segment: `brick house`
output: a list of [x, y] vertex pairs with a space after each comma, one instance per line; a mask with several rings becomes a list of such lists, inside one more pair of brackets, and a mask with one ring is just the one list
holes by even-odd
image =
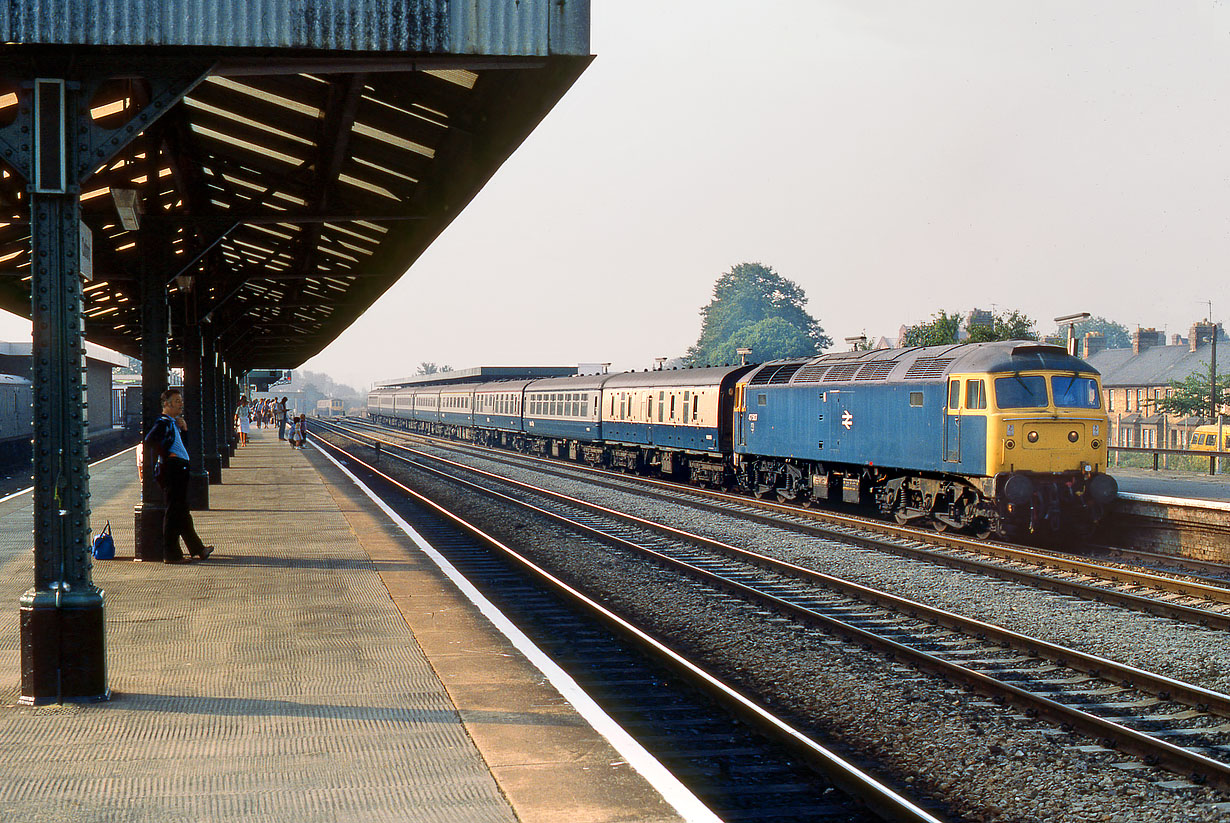
[[[1164, 333], [1151, 328], [1137, 329], [1132, 335], [1132, 349], [1104, 349], [1101, 334], [1085, 335], [1083, 358], [1101, 373], [1104, 399], [1111, 421], [1111, 445], [1150, 448], [1186, 448], [1192, 428], [1212, 420], [1205, 416], [1183, 417], [1157, 412], [1157, 401], [1171, 395], [1170, 382], [1183, 380], [1194, 374], [1208, 375], [1212, 349], [1213, 324], [1197, 323], [1191, 327], [1189, 339], [1175, 334], [1167, 346]], [[1218, 323], [1219, 372], [1230, 371], [1230, 343]]]

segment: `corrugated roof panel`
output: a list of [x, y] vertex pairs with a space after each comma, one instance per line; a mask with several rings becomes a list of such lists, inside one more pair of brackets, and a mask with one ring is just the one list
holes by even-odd
[[517, 4], [506, 0], [62, 0], [51, 5], [43, 0], [12, 0], [0, 5], [0, 36], [5, 42], [126, 46], [155, 45], [214, 46], [244, 48], [294, 48], [348, 51], [373, 51], [522, 56], [558, 54], [584, 56], [589, 54], [589, 0], [521, 0]]

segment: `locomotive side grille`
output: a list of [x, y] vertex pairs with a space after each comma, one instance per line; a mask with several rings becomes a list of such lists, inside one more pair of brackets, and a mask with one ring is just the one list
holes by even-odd
[[808, 365], [800, 369], [795, 378], [794, 383], [806, 383], [819, 382], [829, 368], [829, 364]]
[[862, 364], [858, 363], [852, 363], [850, 364], [841, 364], [833, 366], [824, 379], [824, 382], [829, 382], [852, 379]]
[[775, 367], [761, 369], [749, 382], [749, 385], [754, 385], [787, 383], [794, 374], [804, 365], [800, 363], [788, 363]]
[[953, 361], [953, 358], [919, 358], [910, 366], [903, 379], [923, 379], [941, 377]]
[[880, 361], [866, 364], [861, 368], [856, 376], [855, 380], [873, 380], [886, 378], [896, 365], [895, 361]]
[[791, 377], [801, 368], [802, 364], [788, 364], [780, 367], [771, 377], [769, 381], [770, 384], [780, 384], [789, 382]]

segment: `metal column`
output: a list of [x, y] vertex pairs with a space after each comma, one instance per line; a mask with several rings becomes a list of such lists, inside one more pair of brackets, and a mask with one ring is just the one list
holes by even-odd
[[203, 417], [202, 366], [203, 352], [201, 328], [195, 317], [191, 306], [186, 303], [185, 308], [186, 323], [183, 328], [183, 368], [185, 415], [188, 427], [183, 434], [184, 443], [190, 458], [190, 468], [188, 490], [188, 505], [191, 510], [209, 510], [209, 478], [203, 462]]
[[202, 414], [201, 425], [203, 464], [209, 484], [220, 484], [222, 480], [222, 465], [218, 443], [219, 439], [220, 409], [216, 390], [217, 384], [216, 374], [218, 358], [212, 331], [208, 326], [202, 324], [201, 329], [204, 354], [200, 377]]
[[32, 371], [35, 405], [33, 449], [35, 584], [20, 600], [22, 704], [37, 704], [55, 701], [108, 699], [103, 591], [93, 585], [91, 573], [87, 436], [84, 409], [84, 344], [81, 277], [79, 188], [77, 178], [78, 145], [71, 133], [83, 101], [77, 84], [61, 80], [37, 80], [33, 83], [34, 169], [31, 204], [33, 360]]
[[[142, 367], [142, 433], [148, 432], [161, 414], [161, 393], [167, 389], [168, 359], [169, 310], [163, 273], [156, 264], [159, 257], [155, 250], [161, 247], [152, 232], [143, 230], [141, 240], [151, 243], [144, 258], [147, 262], [141, 281], [142, 319], [141, 353]], [[166, 558], [162, 529], [166, 503], [154, 476], [155, 454], [143, 453], [141, 500], [134, 508], [134, 550], [137, 561], [161, 561]]]

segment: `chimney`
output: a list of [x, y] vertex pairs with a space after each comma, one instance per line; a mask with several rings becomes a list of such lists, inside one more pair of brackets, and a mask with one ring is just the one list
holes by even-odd
[[1106, 349], [1106, 340], [1104, 334], [1099, 332], [1089, 332], [1084, 335], [1083, 355], [1085, 359]]
[[1182, 346], [1187, 344], [1187, 339], [1177, 333], [1171, 335], [1171, 346]]
[[1133, 350], [1134, 354], [1140, 354], [1150, 348], [1164, 344], [1164, 332], [1159, 332], [1153, 328], [1138, 328], [1132, 334]]
[[1206, 345], [1210, 345], [1212, 340], [1213, 325], [1208, 322], [1198, 321], [1192, 325], [1189, 333], [1190, 337], [1189, 351], [1194, 352], [1200, 347]]

